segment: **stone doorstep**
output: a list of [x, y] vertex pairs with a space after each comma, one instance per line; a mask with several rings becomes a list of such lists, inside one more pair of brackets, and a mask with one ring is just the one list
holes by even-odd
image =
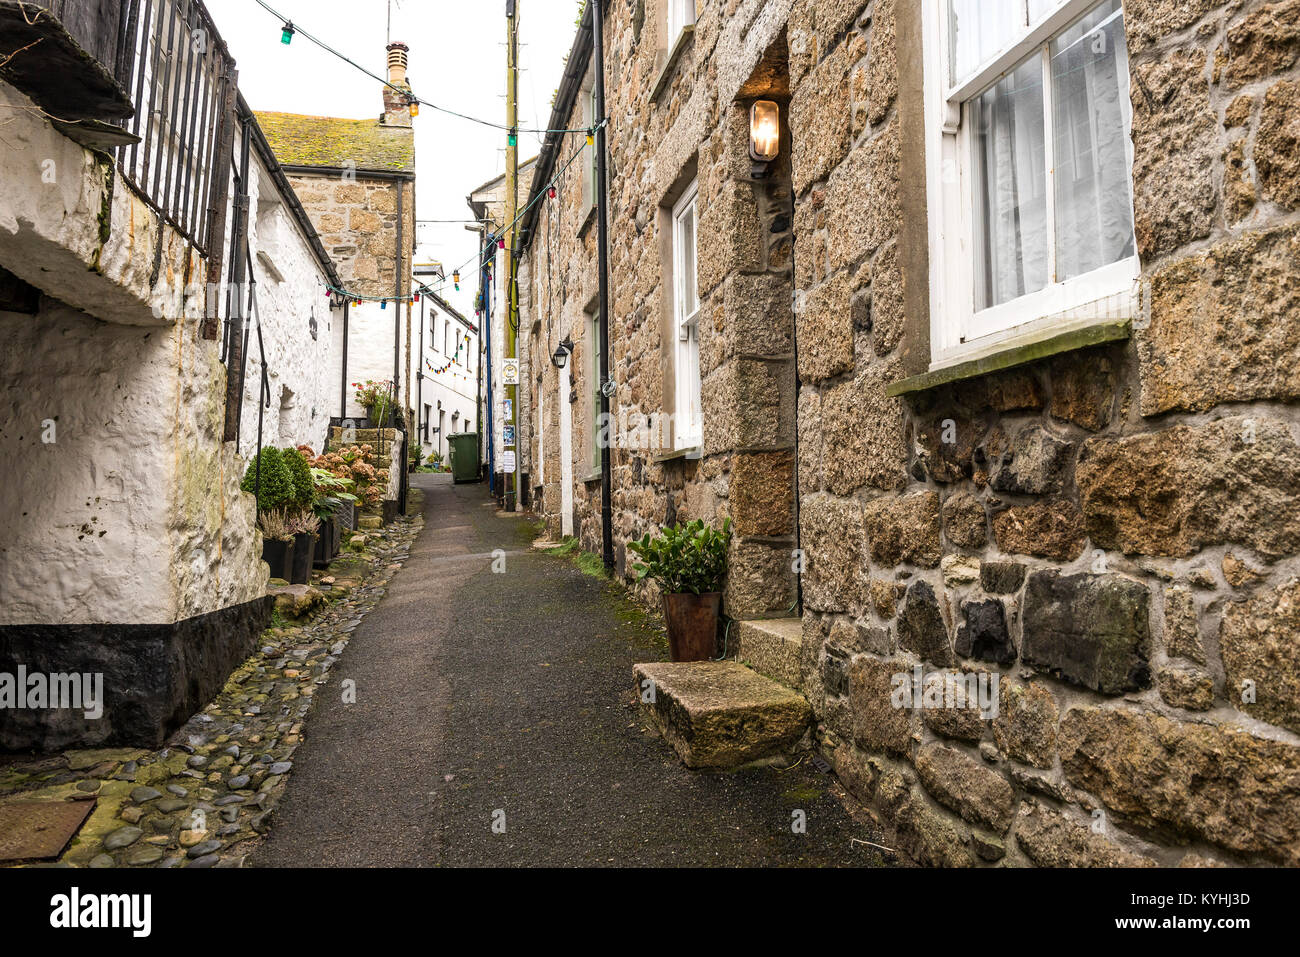
[[800, 690], [802, 634], [802, 619], [791, 618], [735, 622], [734, 633], [737, 644], [734, 650], [738, 659], [760, 673], [779, 682], [796, 691]]
[[[794, 747], [803, 736], [811, 721], [811, 710], [804, 697], [734, 661], [640, 663], [634, 666], [638, 699], [643, 709], [689, 768], [730, 769]], [[653, 702], [646, 702], [646, 696], [653, 689]]]

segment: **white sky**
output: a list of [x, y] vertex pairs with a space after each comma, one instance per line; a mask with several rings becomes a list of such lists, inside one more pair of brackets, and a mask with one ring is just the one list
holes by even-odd
[[[410, 84], [420, 99], [484, 120], [505, 124], [505, 0], [392, 0], [392, 39], [410, 45]], [[252, 109], [353, 118], [378, 117], [382, 110], [382, 87], [369, 77], [298, 35], [288, 48], [281, 43], [281, 22], [252, 0], [207, 0], [207, 6], [237, 62], [241, 90]], [[419, 219], [468, 219], [471, 215], [465, 200], [471, 190], [504, 171], [506, 133], [424, 107], [415, 121], [417, 156], [417, 202]], [[519, 0], [520, 34], [519, 127], [545, 128], [566, 55], [576, 33], [577, 0]], [[386, 76], [388, 0], [266, 0], [271, 7], [372, 72]], [[439, 260], [450, 270], [477, 256], [477, 238], [460, 223], [419, 225], [416, 261]], [[444, 296], [470, 318], [477, 279], [462, 272], [459, 294], [447, 283]], [[525, 133], [519, 139], [521, 163], [537, 153], [542, 136]]]

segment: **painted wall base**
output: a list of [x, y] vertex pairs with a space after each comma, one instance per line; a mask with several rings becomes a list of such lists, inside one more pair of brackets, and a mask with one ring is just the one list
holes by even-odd
[[0, 751], [52, 751], [70, 747], [127, 746], [158, 748], [173, 731], [217, 696], [232, 671], [251, 654], [262, 631], [269, 625], [274, 600], [268, 596], [173, 624], [159, 625], [16, 625], [0, 627], [0, 675], [17, 675], [20, 664], [28, 674], [102, 674], [103, 712], [99, 719], [86, 719], [84, 710], [0, 708]]

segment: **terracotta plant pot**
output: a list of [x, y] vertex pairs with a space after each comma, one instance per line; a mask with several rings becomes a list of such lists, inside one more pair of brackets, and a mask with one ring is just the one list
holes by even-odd
[[293, 545], [291, 576], [289, 580], [291, 584], [309, 584], [315, 547], [315, 534], [308, 532], [295, 535]]
[[270, 567], [270, 577], [287, 581], [291, 579], [294, 554], [294, 542], [290, 540], [274, 540], [263, 538], [262, 558]]
[[714, 592], [697, 595], [692, 593], [664, 594], [663, 599], [669, 640], [671, 661], [678, 662], [711, 660], [717, 656], [717, 636], [721, 593]]

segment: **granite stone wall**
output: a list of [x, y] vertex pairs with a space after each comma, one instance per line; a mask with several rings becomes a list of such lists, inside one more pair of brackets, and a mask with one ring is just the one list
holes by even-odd
[[[610, 129], [611, 329], [617, 412], [651, 415], [672, 410], [665, 208], [683, 181], [698, 175], [704, 444], [699, 460], [614, 450], [614, 527], [619, 556], [627, 539], [679, 518], [735, 519], [728, 612], [738, 618], [783, 614], [801, 588], [804, 638], [800, 686], [817, 716], [816, 743], [851, 793], [877, 810], [899, 848], [922, 863], [953, 866], [1300, 863], [1300, 415], [1296, 369], [1300, 367], [1300, 127], [1300, 2], [1129, 0], [1124, 9], [1131, 71], [1134, 223], [1141, 266], [1140, 307], [1093, 339], [1005, 356], [1002, 368], [920, 388], [902, 382], [928, 370], [930, 311], [920, 6], [896, 0], [701, 1], [694, 31], [670, 59], [661, 3], [611, 3], [605, 28]], [[574, 458], [586, 461], [581, 319], [595, 292], [594, 253], [577, 184], [569, 179], [541, 218], [529, 254], [536, 389], [544, 390], [546, 485], [540, 507], [552, 529], [559, 523], [559, 406], [574, 388]], [[759, 179], [745, 154], [747, 106], [757, 96], [779, 101], [790, 135], [778, 167]], [[991, 710], [953, 706], [948, 698], [896, 693], [918, 670], [996, 692]], [[599, 548], [599, 488], [577, 464], [573, 496], [584, 547]], [[559, 376], [545, 359], [567, 330], [580, 348]]]

